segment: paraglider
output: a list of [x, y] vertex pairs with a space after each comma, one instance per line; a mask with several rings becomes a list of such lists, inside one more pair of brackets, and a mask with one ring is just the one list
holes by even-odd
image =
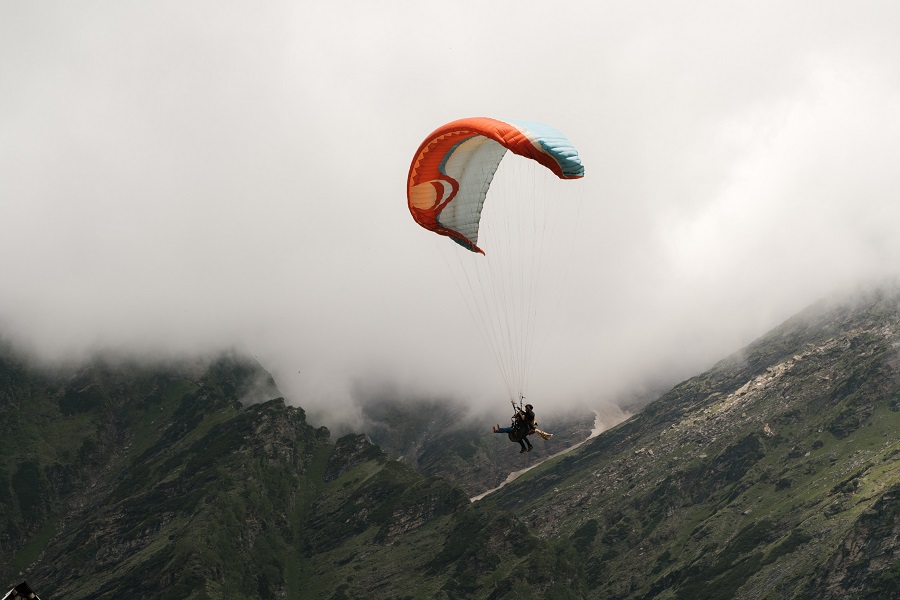
[[[536, 183], [538, 175], [514, 178], [509, 186], [492, 186], [502, 160], [508, 152], [526, 159], [513, 161], [535, 167], [536, 172], [553, 174], [547, 179], [576, 180], [584, 176], [584, 168], [577, 150], [563, 134], [551, 126], [531, 121], [506, 121], [483, 117], [458, 119], [440, 127], [426, 137], [415, 153], [410, 167], [407, 184], [408, 207], [414, 220], [424, 229], [449, 238], [465, 250], [456, 257], [463, 273], [458, 279], [460, 289], [468, 288], [472, 292], [466, 302], [494, 354], [494, 359], [513, 405], [524, 397], [529, 371], [535, 359], [534, 346], [539, 299], [548, 291], [539, 278], [542, 273], [565, 271], [559, 263], [545, 264], [546, 248], [553, 245], [553, 229], [540, 211], [554, 203], [557, 194]], [[504, 431], [526, 451], [532, 447], [526, 436], [534, 432], [524, 425], [515, 431]], [[501, 214], [492, 215], [497, 231], [479, 241], [491, 219], [484, 219], [486, 206], [496, 205]]]
[[520, 399], [520, 404], [517, 408], [515, 402], [512, 402], [514, 413], [511, 419], [511, 426], [501, 428], [499, 424], [492, 427], [493, 433], [506, 433], [510, 441], [520, 444], [520, 453], [529, 452], [533, 450], [533, 446], [527, 437], [532, 434], [537, 434], [545, 440], [551, 439], [554, 436], [537, 428], [537, 421], [531, 404], [526, 404], [523, 409]]
[[494, 433], [506, 433], [510, 441], [519, 443], [521, 448], [519, 453], [529, 452], [533, 450], [533, 446], [527, 438], [530, 432], [528, 424], [525, 419], [524, 413], [520, 410], [516, 410], [511, 420], [511, 426], [502, 428], [497, 425], [492, 428]]

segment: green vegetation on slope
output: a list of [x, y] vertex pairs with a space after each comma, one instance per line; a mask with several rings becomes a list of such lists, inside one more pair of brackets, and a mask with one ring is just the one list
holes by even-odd
[[[791, 320], [712, 369], [677, 386], [639, 414], [569, 454], [551, 460], [480, 502], [469, 504], [466, 491], [451, 482], [465, 476], [465, 460], [449, 462], [450, 480], [439, 477], [440, 461], [429, 462], [429, 477], [391, 458], [361, 434], [330, 440], [327, 429], [310, 427], [302, 410], [277, 400], [247, 405], [247, 391], [270, 379], [255, 363], [231, 357], [188, 369], [98, 363], [64, 375], [33, 371], [6, 352], [0, 362], [0, 423], [17, 440], [0, 457], [0, 550], [10, 583], [23, 571], [42, 596], [75, 598], [529, 598], [897, 598], [900, 525], [896, 500], [900, 489], [900, 296], [881, 294], [860, 304], [824, 307]], [[468, 432], [446, 432], [442, 440], [465, 440]], [[414, 435], [402, 443], [411, 448], [418, 443]], [[418, 414], [407, 421], [423, 427]]]
[[[496, 506], [528, 514], [528, 522], [545, 538], [568, 537], [586, 554], [587, 584], [596, 597], [673, 598], [776, 598], [809, 597], [808, 583], [814, 576], [837, 597], [873, 573], [854, 574], [860, 567], [846, 564], [840, 552], [872, 509], [894, 494], [890, 490], [900, 482], [900, 445], [895, 434], [900, 426], [900, 305], [896, 296], [876, 297], [856, 308], [844, 306], [794, 319], [710, 371], [676, 387], [637, 416], [541, 472], [528, 475], [493, 496]], [[895, 524], [876, 534], [882, 552], [897, 551]], [[866, 564], [888, 582], [894, 565], [869, 558]], [[830, 557], [833, 567], [822, 567]]]

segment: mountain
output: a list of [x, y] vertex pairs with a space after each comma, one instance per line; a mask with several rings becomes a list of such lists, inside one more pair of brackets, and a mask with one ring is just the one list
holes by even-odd
[[364, 419], [363, 432], [392, 457], [408, 464], [425, 475], [439, 475], [472, 496], [500, 486], [511, 472], [529, 468], [557, 453], [582, 442], [590, 436], [594, 428], [607, 428], [622, 421], [628, 415], [615, 407], [604, 407], [601, 412], [584, 409], [554, 411], [551, 402], [546, 406], [538, 405], [540, 428], [554, 434], [549, 442], [533, 436], [534, 451], [523, 454], [519, 453], [520, 445], [510, 442], [506, 434], [492, 435], [491, 428], [500, 421], [504, 427], [509, 425], [513, 407], [499, 404], [494, 419], [472, 414], [461, 403], [450, 400], [424, 400], [411, 402], [389, 394], [369, 395], [360, 408]]
[[[469, 431], [466, 416], [386, 399], [369, 407], [373, 430], [332, 439], [328, 429], [309, 425], [301, 408], [286, 405], [264, 368], [236, 354], [185, 365], [100, 360], [64, 371], [36, 369], [7, 346], [0, 351], [0, 428], [5, 434], [0, 469], [0, 574], [10, 587], [24, 578], [44, 598], [885, 598], [900, 598], [900, 440], [900, 292], [892, 288], [862, 298], [813, 306], [706, 372], [679, 384], [631, 418], [564, 455], [547, 460], [485, 499], [470, 503], [467, 473], [488, 483], [489, 447], [500, 443], [490, 431]], [[467, 470], [466, 447], [477, 457]]]
[[900, 294], [894, 290], [873, 294], [853, 303], [818, 305], [792, 319], [705, 373], [682, 383], [628, 421], [539, 472], [530, 473], [490, 497], [496, 508], [517, 511], [540, 538], [572, 540], [585, 560], [585, 581], [591, 596], [617, 598], [900, 598], [900, 525], [897, 502], [900, 478]]
[[[331, 441], [328, 429], [307, 424], [303, 409], [287, 406], [281, 398], [257, 402], [276, 390], [268, 374], [251, 360], [231, 355], [192, 365], [147, 365], [101, 361], [64, 372], [35, 370], [5, 348], [0, 363], [0, 423], [6, 433], [0, 473], [0, 561], [2, 578], [12, 583], [24, 578], [45, 598], [258, 598], [357, 597], [360, 589], [373, 590], [376, 597], [403, 597], [410, 589], [429, 597], [441, 597], [443, 587], [458, 591], [481, 586], [502, 571], [494, 563], [451, 569], [458, 559], [490, 547], [490, 557], [513, 567], [531, 554], [519, 541], [531, 536], [514, 516], [472, 507], [465, 493], [440, 478], [423, 476], [356, 433]], [[478, 532], [480, 543], [468, 539], [468, 531]]]

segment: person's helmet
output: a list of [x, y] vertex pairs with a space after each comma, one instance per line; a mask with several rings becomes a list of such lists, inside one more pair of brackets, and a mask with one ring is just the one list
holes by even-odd
[[525, 408], [531, 410], [529, 409], [533, 409], [533, 406], [531, 404], [527, 404], [526, 403]]

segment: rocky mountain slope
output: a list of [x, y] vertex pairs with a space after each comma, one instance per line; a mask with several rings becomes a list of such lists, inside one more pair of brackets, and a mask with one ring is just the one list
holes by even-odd
[[466, 477], [465, 447], [486, 448], [494, 434], [430, 430], [458, 460], [426, 460], [429, 450], [421, 439], [396, 440], [385, 431], [420, 431], [421, 412], [404, 413], [400, 404], [375, 407], [392, 453], [414, 451], [410, 464], [395, 460], [360, 433], [333, 440], [326, 429], [309, 426], [301, 409], [285, 405], [264, 369], [234, 355], [190, 366], [99, 362], [63, 373], [36, 370], [7, 348], [0, 352], [0, 424], [5, 438], [0, 460], [0, 574], [9, 587], [24, 578], [45, 598], [787, 598], [900, 598], [900, 439], [900, 292], [894, 289], [851, 302], [817, 306], [789, 321], [705, 373], [680, 384], [632, 418], [568, 454], [547, 461], [509, 485], [473, 504], [459, 482]]
[[498, 508], [517, 511], [541, 538], [571, 538], [585, 557], [586, 582], [592, 596], [644, 598], [884, 598], [900, 596], [900, 527], [896, 505], [900, 484], [900, 296], [895, 291], [872, 295], [855, 304], [820, 305], [794, 318], [706, 373], [682, 383], [629, 421], [599, 437], [577, 452], [524, 477], [490, 499]]
[[[360, 408], [364, 419], [363, 432], [391, 456], [410, 465], [425, 475], [439, 475], [473, 496], [500, 485], [511, 472], [530, 467], [588, 438], [597, 420], [596, 412], [585, 409], [553, 412], [553, 405], [539, 406], [539, 426], [553, 434], [553, 439], [545, 441], [533, 435], [534, 452], [520, 454], [518, 443], [511, 443], [505, 434], [491, 435], [491, 427], [499, 421], [504, 427], [509, 425], [513, 407], [499, 403], [493, 419], [468, 413], [464, 405], [450, 400], [409, 402], [386, 396], [373, 396]], [[603, 412], [601, 425], [608, 427], [622, 421], [627, 415], [614, 408], [608, 408]]]
[[[363, 435], [348, 435], [332, 442], [328, 430], [307, 425], [303, 409], [286, 406], [282, 399], [254, 402], [275, 389], [269, 376], [254, 362], [231, 356], [192, 367], [97, 363], [64, 373], [46, 373], [27, 366], [7, 349], [0, 363], [0, 421], [6, 434], [0, 472], [0, 576], [11, 585], [25, 578], [44, 598], [322, 598], [389, 597], [453, 597], [492, 586], [548, 546], [523, 544], [531, 534], [513, 515], [473, 507], [463, 491], [440, 478], [426, 477], [390, 458]], [[545, 588], [556, 580], [542, 571]]]

